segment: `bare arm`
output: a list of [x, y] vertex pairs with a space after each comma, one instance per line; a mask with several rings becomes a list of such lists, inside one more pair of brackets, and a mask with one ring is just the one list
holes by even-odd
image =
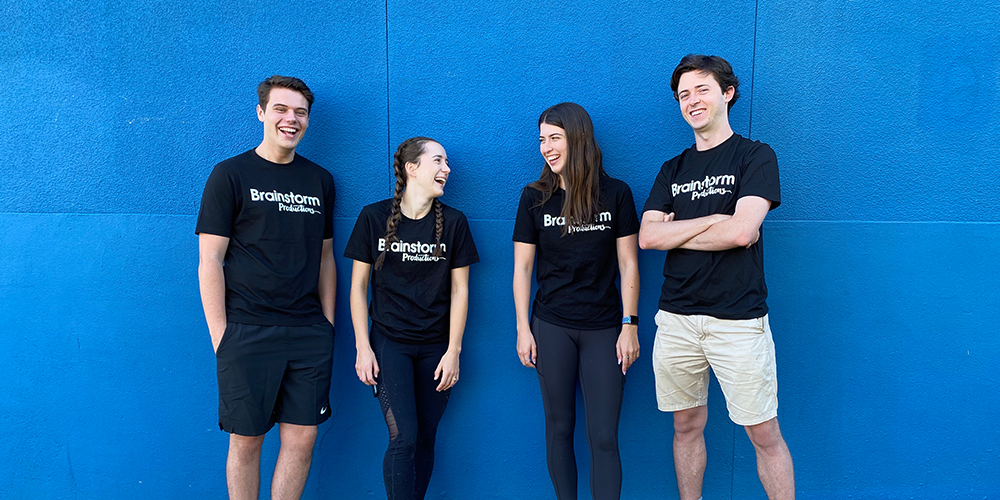
[[[637, 315], [638, 309], [639, 285], [638, 254], [638, 235], [631, 235], [616, 239], [619, 270], [621, 281], [621, 297], [624, 316]], [[639, 355], [640, 348], [637, 333], [637, 325], [624, 324], [616, 345], [618, 360], [624, 374]]]
[[534, 367], [536, 356], [536, 344], [530, 328], [529, 310], [531, 279], [536, 250], [536, 245], [522, 242], [514, 242], [514, 258], [513, 291], [515, 306], [517, 336], [516, 347], [519, 358], [523, 365], [527, 367]]
[[324, 239], [323, 244], [321, 258], [318, 291], [324, 316], [325, 316], [330, 323], [334, 324], [335, 299], [336, 295], [336, 269], [333, 251], [333, 246], [332, 239]]
[[372, 264], [354, 260], [353, 264], [350, 294], [350, 307], [355, 336], [357, 353], [356, 362], [356, 371], [360, 380], [367, 385], [375, 385], [375, 378], [379, 372], [379, 368], [370, 345], [369, 334], [368, 288]]
[[643, 212], [639, 235], [639, 247], [646, 250], [652, 249], [657, 250], [669, 250], [680, 247], [686, 242], [707, 230], [714, 224], [729, 219], [730, 215], [718, 214], [686, 220], [674, 220], [674, 213], [667, 214], [661, 211], [648, 210]]
[[457, 383], [459, 375], [459, 358], [461, 351], [468, 310], [469, 276], [469, 266], [451, 269], [451, 287], [450, 310], [449, 341], [448, 349], [441, 359], [434, 373], [434, 379], [440, 381], [436, 390], [440, 392], [450, 389]]
[[214, 351], [217, 350], [226, 328], [227, 318], [225, 307], [225, 280], [223, 268], [223, 262], [230, 238], [221, 236], [203, 233], [199, 237], [199, 264], [198, 271], [201, 299]]
[[680, 248], [705, 251], [718, 251], [741, 247], [749, 247], [758, 240], [761, 225], [770, 208], [771, 202], [763, 198], [755, 196], [744, 196], [737, 201], [736, 210], [732, 217], [714, 224], [707, 230], [697, 235], [681, 245]]

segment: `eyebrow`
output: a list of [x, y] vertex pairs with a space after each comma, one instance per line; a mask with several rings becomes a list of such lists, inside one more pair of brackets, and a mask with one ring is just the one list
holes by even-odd
[[[694, 87], [694, 89], [699, 89], [705, 87], [709, 87], [709, 85], [705, 83], [701, 84], [699, 84]], [[683, 89], [678, 92], [679, 93], [684, 92], [690, 90], [688, 89]]]
[[278, 102], [274, 102], [271, 106], [272, 108], [280, 106], [287, 107], [298, 110], [304, 110], [308, 111], [308, 108], [304, 107], [294, 107], [290, 105], [284, 103]]

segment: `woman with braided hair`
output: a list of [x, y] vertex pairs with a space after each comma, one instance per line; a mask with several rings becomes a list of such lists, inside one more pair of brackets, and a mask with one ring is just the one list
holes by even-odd
[[[395, 190], [392, 198], [363, 207], [346, 247], [345, 257], [354, 259], [350, 295], [351, 312], [356, 340], [356, 369], [359, 380], [375, 389], [389, 432], [389, 444], [383, 460], [383, 474], [388, 500], [424, 499], [433, 467], [436, 430], [448, 401], [450, 390], [459, 380], [459, 356], [467, 316], [469, 265], [480, 261], [465, 214], [440, 202], [450, 173], [446, 152], [439, 143], [423, 136], [404, 140], [394, 155]], [[370, 305], [368, 301], [369, 283], [372, 289]]]
[[[591, 457], [590, 489], [594, 500], [619, 500], [623, 473], [618, 449], [618, 427], [626, 372], [638, 356], [637, 315], [639, 286], [637, 233], [640, 227], [630, 186], [605, 174], [590, 115], [576, 103], [560, 103], [545, 110], [538, 120], [540, 148], [544, 163], [540, 179], [523, 188], [514, 226], [514, 263], [513, 286], [517, 332], [516, 349], [523, 366], [536, 368], [543, 400], [548, 469], [558, 500], [577, 500], [577, 474], [573, 435], [576, 419], [576, 386], [580, 383], [585, 403], [587, 436]], [[538, 289], [529, 315], [532, 271], [537, 257]], [[620, 274], [621, 292], [614, 281]]]

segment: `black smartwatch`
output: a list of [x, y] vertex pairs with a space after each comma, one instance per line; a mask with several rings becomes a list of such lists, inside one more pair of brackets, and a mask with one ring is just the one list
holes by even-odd
[[623, 317], [622, 322], [623, 325], [627, 324], [631, 325], [638, 326], [639, 322], [639, 317], [635, 315], [629, 315], [631, 316], [627, 316]]

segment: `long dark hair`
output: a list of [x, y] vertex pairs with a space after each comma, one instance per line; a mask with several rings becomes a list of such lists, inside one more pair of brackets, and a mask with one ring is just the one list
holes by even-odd
[[[392, 208], [390, 215], [386, 223], [385, 246], [374, 264], [375, 270], [380, 270], [384, 262], [385, 256], [392, 242], [397, 240], [396, 232], [401, 218], [401, 198], [407, 182], [406, 163], [412, 163], [419, 164], [419, 158], [424, 152], [424, 145], [428, 142], [438, 143], [434, 140], [426, 137], [413, 137], [400, 144], [394, 156], [393, 167], [396, 180], [395, 184]], [[433, 251], [434, 256], [439, 257], [443, 255], [440, 243], [443, 231], [443, 206], [436, 197], [433, 202], [433, 207], [435, 214], [435, 232], [436, 244]]]
[[567, 234], [571, 225], [588, 223], [592, 222], [599, 208], [599, 182], [601, 177], [605, 175], [602, 164], [602, 154], [594, 136], [593, 124], [589, 115], [583, 107], [575, 103], [565, 102], [546, 109], [541, 115], [538, 121], [539, 126], [543, 123], [563, 128], [567, 144], [567, 158], [560, 174], [556, 175], [545, 161], [540, 178], [528, 186], [543, 192], [542, 204], [548, 201], [559, 186], [559, 176], [561, 175], [566, 185], [566, 194], [560, 214], [566, 222], [562, 229], [563, 235]]

